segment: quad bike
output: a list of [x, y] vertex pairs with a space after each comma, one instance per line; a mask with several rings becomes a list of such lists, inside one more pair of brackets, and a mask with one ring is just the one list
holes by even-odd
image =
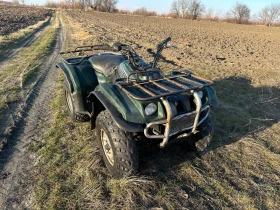
[[[200, 78], [188, 70], [174, 71], [167, 75], [163, 75], [157, 64], [163, 49], [173, 47], [166, 44], [172, 39], [169, 37], [157, 45], [156, 53], [152, 62], [146, 63], [130, 46], [115, 42], [114, 46], [104, 45], [98, 45], [77, 47], [74, 51], [61, 52], [62, 61], [56, 65], [65, 73], [64, 90], [65, 101], [69, 115], [74, 121], [89, 121], [96, 134], [101, 154], [105, 164], [113, 176], [118, 178], [136, 173], [138, 168], [138, 152], [135, 140], [136, 135], [144, 136], [148, 139], [161, 139], [160, 147], [164, 147], [173, 139], [181, 135], [189, 136], [193, 146], [200, 152], [204, 151], [211, 139], [212, 133], [212, 123], [209, 113], [211, 109], [218, 106], [218, 101], [211, 81]], [[73, 56], [76, 52], [80, 55]]]

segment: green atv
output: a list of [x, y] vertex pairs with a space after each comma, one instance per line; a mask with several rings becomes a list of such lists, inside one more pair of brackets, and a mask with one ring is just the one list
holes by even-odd
[[210, 142], [212, 134], [212, 125], [209, 110], [218, 106], [218, 101], [211, 81], [200, 78], [188, 70], [180, 71], [174, 71], [167, 75], [163, 75], [157, 64], [163, 49], [173, 47], [166, 44], [172, 39], [168, 37], [167, 39], [159, 43], [152, 62], [146, 63], [130, 46], [115, 42], [114, 46], [100, 45], [77, 47], [74, 51], [61, 52], [62, 61], [56, 65], [65, 73], [64, 92], [65, 100], [69, 116], [76, 121], [90, 121], [92, 129], [96, 131], [100, 152], [107, 167], [114, 177], [120, 177], [135, 174], [138, 168], [138, 152], [135, 141], [137, 136], [144, 136], [149, 139], [161, 139], [160, 147], [165, 147], [171, 140], [181, 136], [189, 136], [193, 138], [187, 138], [198, 152], [203, 152]]

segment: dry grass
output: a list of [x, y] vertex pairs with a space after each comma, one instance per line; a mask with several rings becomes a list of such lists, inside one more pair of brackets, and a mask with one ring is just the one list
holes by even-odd
[[[119, 41], [133, 45], [144, 58], [151, 58], [146, 50], [168, 35], [172, 36], [174, 44], [178, 44], [181, 50], [165, 52], [164, 56], [175, 61], [178, 66], [188, 67], [200, 75], [213, 79], [221, 103], [219, 108], [213, 112], [215, 127], [214, 138], [206, 155], [201, 159], [196, 157], [186, 143], [173, 143], [163, 150], [157, 149], [151, 142], [139, 143], [140, 155], [140, 171], [138, 177], [129, 177], [119, 180], [112, 179], [103, 164], [98, 154], [94, 133], [90, 131], [88, 124], [74, 123], [67, 117], [62, 98], [62, 76], [58, 80], [57, 97], [53, 103], [53, 125], [42, 143], [32, 144], [33, 151], [37, 151], [40, 156], [35, 173], [37, 180], [33, 183], [36, 202], [35, 208], [42, 209], [148, 209], [152, 208], [179, 209], [280, 209], [280, 153], [279, 142], [280, 136], [279, 71], [279, 28], [268, 28], [218, 23], [200, 22], [176, 19], [151, 18], [99, 13], [86, 13], [69, 11], [64, 13], [64, 21], [68, 29], [67, 49], [83, 44], [111, 43]], [[72, 35], [77, 31], [94, 35], [84, 40]], [[172, 63], [160, 63], [164, 69], [168, 69]]]

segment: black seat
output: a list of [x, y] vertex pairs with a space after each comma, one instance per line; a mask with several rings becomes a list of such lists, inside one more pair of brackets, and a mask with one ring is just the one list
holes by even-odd
[[109, 76], [112, 72], [113, 68], [114, 69], [121, 63], [125, 60], [123, 56], [114, 54], [101, 54], [103, 55], [98, 55], [92, 56], [89, 60], [95, 70], [100, 72], [104, 74], [105, 76]]

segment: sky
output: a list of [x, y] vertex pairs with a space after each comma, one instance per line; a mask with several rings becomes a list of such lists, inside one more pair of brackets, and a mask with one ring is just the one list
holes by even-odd
[[[206, 7], [206, 9], [212, 8], [213, 9], [220, 14], [224, 14], [228, 11], [235, 5], [237, 1], [240, 3], [248, 5], [251, 10], [252, 15], [257, 13], [263, 8], [273, 3], [280, 3], [280, 1], [278, 0], [201, 0], [201, 1]], [[155, 11], [160, 14], [162, 13], [166, 13], [170, 12], [171, 5], [173, 1], [174, 0], [122, 0], [118, 0], [117, 8], [119, 9], [134, 10], [143, 7], [151, 11]], [[25, 0], [26, 5], [27, 4], [44, 5], [46, 1], [47, 0]]]

